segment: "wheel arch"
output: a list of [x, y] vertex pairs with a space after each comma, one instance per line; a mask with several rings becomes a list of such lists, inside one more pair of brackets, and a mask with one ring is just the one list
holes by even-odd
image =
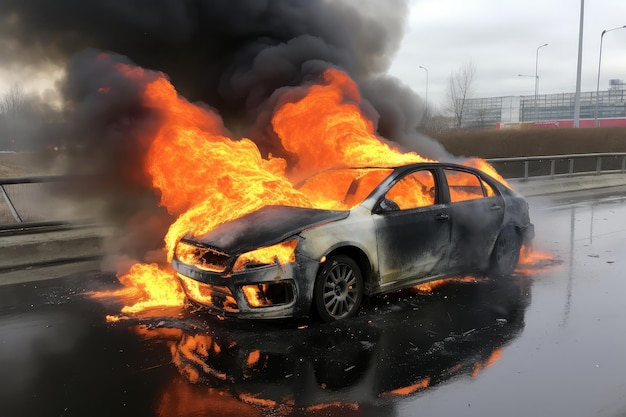
[[[349, 257], [356, 262], [361, 272], [366, 290], [368, 287], [367, 283], [371, 282], [373, 271], [372, 265], [370, 260], [366, 253], [361, 249], [355, 246], [349, 245], [344, 245], [332, 249], [326, 256], [327, 259], [336, 255], [344, 255]], [[324, 263], [321, 263], [318, 270], [323, 267]]]
[[507, 222], [503, 222], [494, 239], [491, 245], [489, 253], [491, 255], [495, 247], [496, 242], [498, 237], [507, 229], [512, 229], [521, 238], [523, 235], [523, 230], [524, 226], [519, 222], [509, 218]]
[[[504, 224], [498, 233], [491, 250], [488, 262], [488, 266], [486, 271], [488, 276], [495, 276], [497, 277], [510, 274], [518, 264], [520, 252], [523, 241], [523, 237], [522, 228], [514, 222], [509, 222]], [[516, 256], [515, 265], [511, 271], [503, 273], [499, 270], [501, 267], [494, 264], [494, 260], [499, 240], [508, 232], [513, 233], [517, 238], [517, 246], [516, 250], [517, 254]]]

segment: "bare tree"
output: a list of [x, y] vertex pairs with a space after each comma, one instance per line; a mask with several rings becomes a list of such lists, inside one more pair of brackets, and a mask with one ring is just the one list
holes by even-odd
[[15, 140], [27, 107], [27, 103], [26, 94], [19, 84], [13, 84], [8, 91], [0, 95], [0, 111], [3, 121], [3, 128], [0, 135], [5, 137], [0, 137], [0, 143], [6, 149], [14, 150], [15, 144]]
[[455, 128], [460, 128], [462, 121], [465, 109], [466, 100], [470, 97], [472, 88], [476, 77], [477, 70], [475, 64], [470, 60], [469, 62], [450, 75], [447, 97], [447, 108], [453, 115]]
[[442, 113], [441, 109], [435, 106], [429, 105], [427, 110], [421, 122], [418, 130], [424, 133], [429, 134], [439, 133], [444, 131], [449, 130], [453, 127], [452, 124], [453, 123], [452, 118], [447, 116]]

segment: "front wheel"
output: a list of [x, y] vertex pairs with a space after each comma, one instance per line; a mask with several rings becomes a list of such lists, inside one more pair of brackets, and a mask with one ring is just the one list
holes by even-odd
[[519, 261], [521, 246], [521, 240], [519, 235], [512, 226], [510, 226], [503, 229], [497, 239], [492, 252], [490, 262], [490, 268], [489, 275], [496, 277], [506, 276], [511, 274], [516, 267]]
[[314, 302], [318, 313], [321, 319], [326, 322], [330, 322], [349, 317], [355, 315], [360, 306], [363, 294], [363, 279], [360, 269], [355, 261], [348, 256], [340, 255], [328, 257], [326, 262], [320, 270], [317, 276], [314, 289]]

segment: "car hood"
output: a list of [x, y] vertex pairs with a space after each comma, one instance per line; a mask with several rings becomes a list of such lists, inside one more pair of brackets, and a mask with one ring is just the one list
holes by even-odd
[[324, 223], [335, 221], [346, 218], [351, 212], [281, 206], [266, 206], [256, 211], [239, 218], [220, 225], [206, 235], [198, 237], [186, 237], [185, 239], [218, 249], [232, 255], [243, 253], [257, 248], [271, 245], [279, 242], [305, 229]]

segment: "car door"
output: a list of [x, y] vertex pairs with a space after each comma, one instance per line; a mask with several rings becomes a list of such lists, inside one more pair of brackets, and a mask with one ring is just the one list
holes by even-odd
[[451, 232], [449, 207], [441, 202], [440, 191], [441, 187], [437, 183], [437, 174], [435, 170], [421, 169], [407, 174], [390, 187], [376, 207], [373, 216], [376, 231], [378, 255], [378, 266], [383, 286], [402, 280], [438, 275], [448, 268], [448, 248], [451, 237]]
[[503, 222], [505, 207], [503, 197], [486, 181], [472, 172], [454, 168], [443, 169], [450, 201], [452, 236], [450, 251], [450, 270], [461, 273], [476, 270], [484, 270], [488, 265], [490, 254]]

